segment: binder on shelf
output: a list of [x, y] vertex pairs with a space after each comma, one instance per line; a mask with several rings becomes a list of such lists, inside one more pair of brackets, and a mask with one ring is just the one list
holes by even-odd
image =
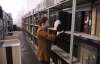
[[61, 25], [60, 29], [61, 27], [61, 30], [68, 31], [72, 30], [71, 29], [71, 18], [72, 14], [67, 12], [61, 11], [58, 13], [58, 18], [61, 22], [60, 26]]
[[86, 11], [85, 13], [84, 11], [84, 30], [83, 28], [84, 32], [84, 33], [91, 34], [91, 20], [90, 11]]
[[97, 9], [97, 17], [96, 15], [97, 19], [96, 17], [97, 22], [96, 23], [96, 35], [99, 36], [100, 36], [100, 6], [98, 6]]
[[[97, 12], [96, 8], [94, 8], [92, 9], [92, 26], [91, 26], [91, 34], [94, 35], [96, 34], [96, 19], [98, 19]], [[97, 18], [96, 18], [97, 17]], [[98, 20], [97, 21], [98, 21]]]
[[89, 34], [91, 34], [91, 12], [89, 11], [78, 11], [80, 12], [76, 12], [76, 16], [75, 25], [75, 32], [83, 32]]
[[[68, 53], [70, 52], [70, 35], [63, 32], [61, 33], [56, 37], [55, 44], [56, 45]], [[66, 44], [67, 44], [67, 45], [66, 46]]]
[[50, 14], [53, 16], [50, 16], [50, 21], [49, 19], [50, 22], [49, 23], [50, 27], [54, 27], [54, 23], [57, 19], [57, 15], [56, 14], [54, 15]]
[[96, 59], [97, 55], [96, 57], [97, 51], [94, 47], [93, 47], [86, 44], [81, 44], [80, 47], [80, 63], [84, 64], [88, 64], [86, 63], [91, 64], [96, 64]]
[[84, 19], [83, 17], [84, 15], [84, 11], [79, 11], [81, 12], [76, 12], [76, 16], [75, 23], [75, 32], [83, 32]]

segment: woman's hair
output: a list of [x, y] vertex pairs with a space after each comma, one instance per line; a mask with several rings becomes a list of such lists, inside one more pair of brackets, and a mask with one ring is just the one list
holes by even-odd
[[46, 17], [42, 17], [38, 22], [38, 23], [41, 27], [41, 24], [46, 23], [46, 21], [49, 19]]

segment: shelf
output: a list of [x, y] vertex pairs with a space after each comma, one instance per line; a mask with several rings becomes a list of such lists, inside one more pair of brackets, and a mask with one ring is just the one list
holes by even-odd
[[27, 23], [24, 24], [33, 26], [38, 27], [38, 25], [31, 24]]
[[71, 0], [67, 0], [65, 1], [62, 2], [49, 7], [40, 11], [38, 11], [33, 15], [37, 15], [38, 13], [42, 13], [47, 12], [48, 9], [63, 9], [63, 6], [65, 8], [67, 2], [67, 5], [69, 1], [71, 5]]
[[71, 34], [71, 31], [65, 31], [66, 34]]
[[40, 11], [37, 12], [40, 13], [47, 13], [48, 11], [47, 10], [49, 9], [43, 9]]
[[23, 23], [28, 25], [30, 23]]
[[26, 32], [33, 37], [37, 38], [38, 37], [29, 32]]
[[38, 25], [33, 25], [36, 27], [38, 27]]
[[34, 26], [34, 24], [30, 24], [28, 25]]
[[[68, 53], [63, 50], [57, 46], [56, 45], [52, 45], [51, 50], [60, 57], [60, 58], [64, 60], [65, 62], [70, 63], [69, 58], [70, 60], [70, 53]], [[75, 57], [73, 57], [73, 63], [76, 62], [74, 63], [78, 62], [79, 63], [77, 58]]]
[[37, 55], [37, 50], [38, 48], [36, 44], [33, 44], [33, 50], [36, 55]]
[[67, 0], [65, 1], [64, 1], [55, 5], [52, 6], [47, 9], [49, 9], [53, 11], [53, 10], [57, 10], [58, 9], [59, 10], [67, 7], [64, 6], [69, 6], [69, 4], [73, 4], [71, 2], [71, 0]]
[[[63, 9], [70, 8], [72, 5], [72, 0], [66, 0], [62, 2], [49, 7], [43, 10], [39, 11], [38, 11], [34, 14], [42, 13], [43, 12], [47, 12], [48, 9], [50, 9], [50, 11], [55, 11]], [[87, 3], [91, 3], [91, 0], [77, 0], [77, 5], [79, 5]], [[99, 1], [97, 0], [96, 0], [97, 2]]]
[[10, 40], [1, 40], [0, 43], [0, 47], [5, 47], [3, 48], [7, 47], [11, 47], [20, 46], [20, 41], [17, 39], [12, 39]]
[[[82, 33], [73, 33], [75, 37], [76, 36], [77, 36], [85, 38], [94, 40], [99, 41], [100, 41], [100, 37], [98, 36], [88, 34]], [[69, 31], [67, 31], [64, 33], [71, 34], [71, 32]]]
[[[66, 0], [62, 2], [52, 6], [47, 8], [48, 9], [50, 9], [50, 11], [55, 11], [63, 9], [68, 8], [72, 6], [72, 0]], [[77, 0], [77, 5], [84, 4], [85, 3], [89, 3], [91, 1], [89, 0]]]
[[78, 36], [90, 39], [98, 41], [100, 41], [100, 37], [99, 36], [91, 35], [83, 33], [74, 33], [75, 36]]
[[37, 40], [37, 36], [33, 35], [31, 36], [35, 37]]
[[[36, 15], [40, 13], [47, 13], [48, 8], [49, 9], [52, 11], [54, 11], [64, 9], [72, 6], [72, 0], [66, 0], [62, 2], [49, 7], [41, 10], [34, 13], [33, 15]], [[77, 5], [83, 4], [91, 2], [91, 0], [77, 0]], [[96, 4], [98, 2], [100, 2], [99, 0], [96, 0]]]
[[57, 31], [53, 28], [55, 27], [51, 27], [49, 28], [48, 29], [48, 30], [52, 30]]

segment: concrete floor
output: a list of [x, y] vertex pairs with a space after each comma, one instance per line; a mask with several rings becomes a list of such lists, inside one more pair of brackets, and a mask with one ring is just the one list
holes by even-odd
[[21, 44], [21, 64], [40, 64], [36, 57], [34, 52], [32, 50], [31, 46], [29, 44], [29, 40], [25, 37], [28, 35], [24, 32], [23, 31], [20, 35], [19, 40], [20, 38]]

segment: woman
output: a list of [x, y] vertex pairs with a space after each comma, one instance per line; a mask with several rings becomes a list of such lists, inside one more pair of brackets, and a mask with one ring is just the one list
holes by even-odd
[[50, 50], [51, 42], [49, 41], [53, 41], [55, 37], [55, 35], [53, 34], [48, 33], [47, 30], [47, 25], [48, 27], [47, 23], [48, 19], [47, 17], [43, 17], [39, 22], [39, 24], [37, 32], [37, 38], [38, 36], [37, 40], [38, 38], [38, 44], [37, 55], [41, 63], [42, 64], [49, 64], [50, 62], [49, 63], [50, 57]]

